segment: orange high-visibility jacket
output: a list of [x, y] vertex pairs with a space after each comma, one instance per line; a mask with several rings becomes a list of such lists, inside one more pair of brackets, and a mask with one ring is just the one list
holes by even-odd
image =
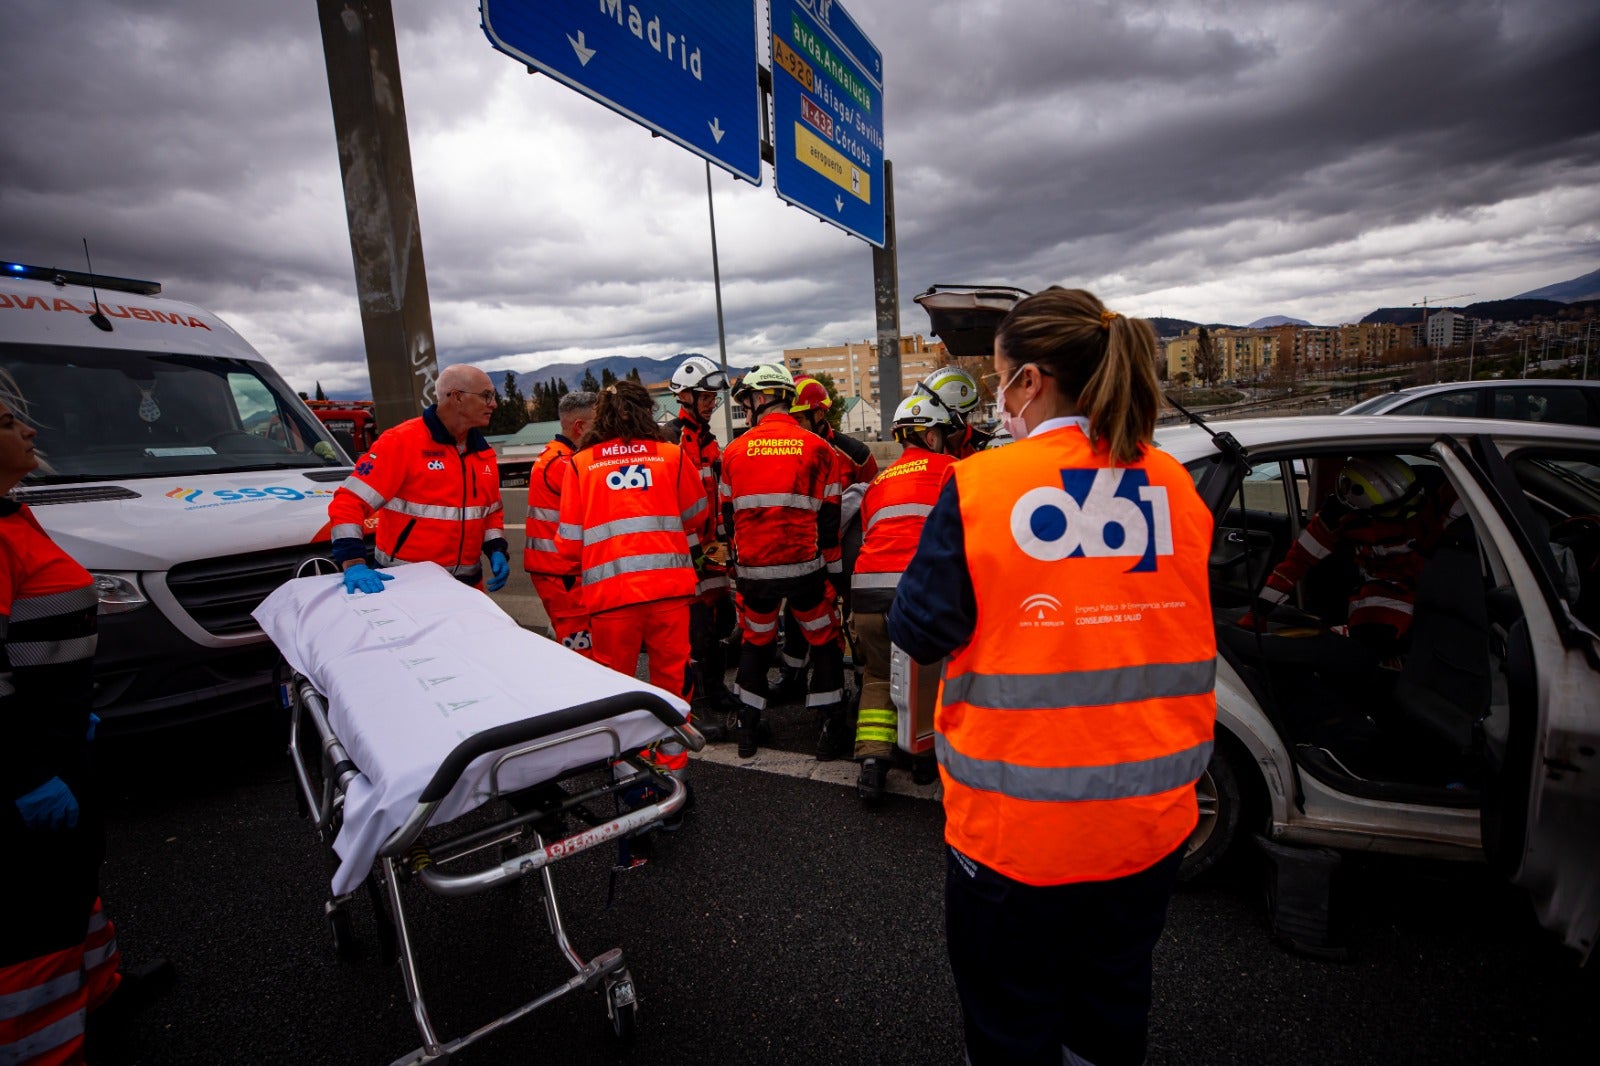
[[824, 570], [822, 551], [838, 545], [840, 494], [835, 449], [820, 437], [800, 427], [793, 417], [780, 410], [763, 415], [759, 423], [730, 444], [723, 456], [720, 490], [724, 520], [733, 540], [737, 578], [741, 581], [788, 580]]
[[657, 441], [611, 440], [577, 452], [563, 484], [556, 541], [559, 552], [580, 564], [585, 603], [591, 615], [650, 601], [692, 597], [697, 587], [687, 530], [702, 526], [708, 504], [696, 468], [684, 458], [678, 445]]
[[524, 568], [531, 575], [569, 576], [577, 573], [577, 563], [557, 552], [556, 540], [561, 492], [574, 450], [573, 442], [558, 433], [535, 460], [530, 470], [525, 536]]
[[944, 671], [935, 723], [950, 846], [1016, 880], [1037, 885], [1112, 879], [1144, 870], [1182, 844], [1197, 823], [1196, 781], [1206, 767], [1213, 743], [1215, 642], [1206, 569], [1213, 521], [1181, 464], [1152, 447], [1134, 466], [1118, 468], [1073, 424], [952, 465], [978, 622], [972, 639], [953, 653]]
[[362, 524], [374, 511], [378, 514], [374, 560], [381, 566], [430, 561], [438, 564], [473, 585], [482, 579], [481, 554], [507, 551], [496, 454], [476, 429], [469, 432], [465, 453], [459, 452], [454, 439], [439, 420], [433, 406], [421, 416], [404, 422], [381, 435], [338, 489], [329, 504], [333, 558], [340, 563], [363, 556]]
[[[690, 531], [692, 545], [725, 539], [717, 490], [721, 456], [721, 446], [709, 427], [699, 419], [698, 412], [688, 407], [680, 407], [679, 415], [664, 426], [668, 440], [679, 445], [686, 459], [697, 468], [707, 499], [709, 510], [704, 527]], [[730, 583], [725, 567], [707, 565], [700, 574], [697, 590], [702, 599], [708, 602], [727, 593]]]
[[905, 568], [915, 553], [924, 523], [938, 497], [946, 471], [955, 461], [954, 457], [909, 445], [899, 460], [875, 477], [862, 502], [861, 523], [863, 542], [852, 574], [852, 603], [854, 610], [887, 612], [894, 599], [894, 591]]

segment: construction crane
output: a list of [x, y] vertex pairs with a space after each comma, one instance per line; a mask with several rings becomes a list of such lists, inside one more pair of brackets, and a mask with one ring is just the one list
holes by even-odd
[[1443, 301], [1475, 296], [1472, 292], [1442, 297], [1425, 297], [1420, 302], [1414, 303], [1410, 306], [1419, 306], [1423, 309], [1422, 320], [1425, 325], [1427, 318], [1427, 309], [1430, 302], [1438, 307]]

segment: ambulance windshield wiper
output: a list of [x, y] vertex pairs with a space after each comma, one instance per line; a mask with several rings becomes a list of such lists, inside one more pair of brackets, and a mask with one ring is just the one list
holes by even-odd
[[1211, 429], [1203, 417], [1186, 409], [1168, 396], [1163, 394], [1164, 401], [1176, 410], [1190, 422], [1204, 430], [1211, 438], [1213, 443], [1225, 457], [1244, 466], [1249, 466], [1248, 450], [1229, 432], [1225, 431], [1219, 433]]

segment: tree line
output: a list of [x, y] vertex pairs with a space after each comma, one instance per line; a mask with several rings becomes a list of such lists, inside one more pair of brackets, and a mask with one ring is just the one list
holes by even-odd
[[[559, 400], [570, 390], [564, 379], [534, 383], [532, 396], [525, 396], [519, 386], [515, 372], [507, 371], [502, 387], [496, 389], [498, 403], [486, 431], [490, 435], [507, 435], [516, 433], [531, 422], [553, 421], [557, 420]], [[598, 379], [592, 369], [586, 368], [579, 385], [582, 391], [596, 392], [620, 380], [611, 369], [603, 369]], [[642, 383], [636, 367], [625, 376], [630, 380]]]

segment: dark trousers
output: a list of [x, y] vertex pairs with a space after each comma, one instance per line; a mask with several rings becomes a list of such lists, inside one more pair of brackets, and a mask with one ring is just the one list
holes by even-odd
[[728, 694], [725, 679], [727, 665], [723, 638], [733, 631], [736, 623], [731, 595], [724, 595], [709, 603], [697, 599], [690, 604], [689, 632], [693, 664], [693, 699], [716, 701], [726, 698]]
[[962, 1009], [967, 1056], [972, 1066], [1086, 1062], [1098, 1066], [1134, 1066], [1144, 1061], [1151, 993], [1153, 948], [1160, 936], [1182, 853], [1182, 847], [1146, 870], [1116, 880], [1038, 887], [1017, 882], [947, 847], [946, 932], [950, 963]]

